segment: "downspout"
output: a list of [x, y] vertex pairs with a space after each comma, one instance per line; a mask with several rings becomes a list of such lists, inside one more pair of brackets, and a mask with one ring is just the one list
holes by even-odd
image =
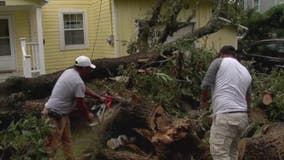
[[117, 4], [117, 0], [112, 0], [112, 18], [113, 16], [112, 20], [113, 26], [111, 27], [113, 27], [114, 43], [114, 47], [115, 55], [116, 57], [120, 57], [121, 56], [120, 53], [119, 42], [118, 44], [119, 40], [118, 42], [119, 37], [117, 36], [119, 36], [118, 33], [118, 15]]

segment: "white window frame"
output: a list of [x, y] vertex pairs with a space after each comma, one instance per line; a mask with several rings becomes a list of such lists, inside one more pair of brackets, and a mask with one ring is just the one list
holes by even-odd
[[[88, 21], [87, 16], [87, 12], [86, 10], [68, 9], [63, 9], [59, 11], [59, 22], [60, 40], [60, 49], [63, 50], [71, 50], [82, 49], [86, 49], [89, 47], [88, 32], [88, 24], [87, 26]], [[83, 30], [84, 36], [84, 44], [80, 44], [68, 45], [65, 44], [65, 40], [64, 23], [64, 19], [63, 15], [66, 14], [82, 14], [83, 16], [83, 26], [84, 32]]]
[[[260, 12], [260, 0], [257, 0], [257, 4], [255, 4], [255, 0], [253, 0], [253, 7], [256, 8], [258, 12]], [[256, 8], [257, 7], [257, 8]]]
[[[9, 34], [10, 44], [11, 58], [10, 60], [9, 56], [1, 56], [0, 58], [3, 58], [5, 62], [8, 62], [10, 64], [7, 70], [10, 71], [10, 70], [13, 71], [17, 69], [16, 66], [17, 68], [16, 63], [17, 65], [16, 55], [17, 55], [15, 47], [15, 34], [13, 26], [14, 22], [14, 20], [11, 15], [4, 16], [0, 15], [0, 19], [6, 19], [8, 20]], [[1, 72], [1, 67], [0, 70]], [[4, 70], [6, 70], [5, 68]]]

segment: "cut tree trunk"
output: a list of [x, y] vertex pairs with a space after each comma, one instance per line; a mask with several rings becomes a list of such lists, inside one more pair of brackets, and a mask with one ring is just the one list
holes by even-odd
[[[109, 147], [117, 150], [115, 151], [111, 151], [107, 149], [101, 152], [97, 155], [98, 159], [102, 158], [106, 160], [121, 160], [129, 158], [128, 156], [129, 155], [119, 149], [123, 148], [132, 153], [133, 156], [141, 157], [150, 156], [147, 158], [152, 159], [154, 158], [163, 159], [189, 160], [193, 157], [204, 160], [212, 159], [209, 155], [209, 146], [200, 139], [195, 132], [198, 123], [194, 120], [188, 119], [174, 119], [167, 115], [162, 106], [147, 104], [135, 104], [127, 102], [120, 104], [119, 110], [116, 115], [112, 117], [112, 121], [107, 123], [106, 132], [113, 136], [105, 138], [108, 139], [107, 144], [111, 144], [113, 139], [120, 135], [125, 135], [130, 138], [122, 142], [117, 142], [113, 148], [113, 144]], [[134, 137], [135, 137], [135, 140], [128, 140]], [[134, 149], [128, 146], [135, 146]]]
[[106, 150], [102, 152], [101, 152], [97, 155], [97, 159], [102, 160], [160, 160], [158, 159], [156, 158], [158, 157], [151, 157], [151, 155], [139, 155], [132, 152], [126, 151], [116, 151], [110, 150]]
[[266, 91], [263, 93], [262, 100], [262, 104], [267, 106], [271, 104], [273, 101], [273, 94], [270, 92]]

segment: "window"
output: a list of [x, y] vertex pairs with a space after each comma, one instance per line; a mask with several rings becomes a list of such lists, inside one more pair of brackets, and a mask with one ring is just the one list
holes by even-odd
[[10, 45], [10, 41], [9, 28], [8, 19], [0, 19], [0, 56], [7, 56], [11, 55]]
[[81, 49], [86, 48], [88, 47], [87, 28], [87, 24], [86, 26], [87, 21], [86, 12], [84, 11], [61, 11], [60, 14], [60, 36], [61, 34], [60, 40], [61, 48], [62, 50], [77, 49]]
[[6, 6], [6, 4], [5, 0], [0, 0], [0, 6]]
[[252, 1], [254, 2], [254, 9], [255, 7], [257, 11], [260, 11], [260, 2], [261, 1], [257, 0]]

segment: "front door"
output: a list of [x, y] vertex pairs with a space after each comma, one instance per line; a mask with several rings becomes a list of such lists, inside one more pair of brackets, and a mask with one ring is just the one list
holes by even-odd
[[0, 16], [0, 72], [10, 72], [14, 70], [15, 70], [15, 64], [14, 57], [15, 57], [13, 45], [12, 41], [12, 37], [11, 22], [9, 17], [5, 16]]

